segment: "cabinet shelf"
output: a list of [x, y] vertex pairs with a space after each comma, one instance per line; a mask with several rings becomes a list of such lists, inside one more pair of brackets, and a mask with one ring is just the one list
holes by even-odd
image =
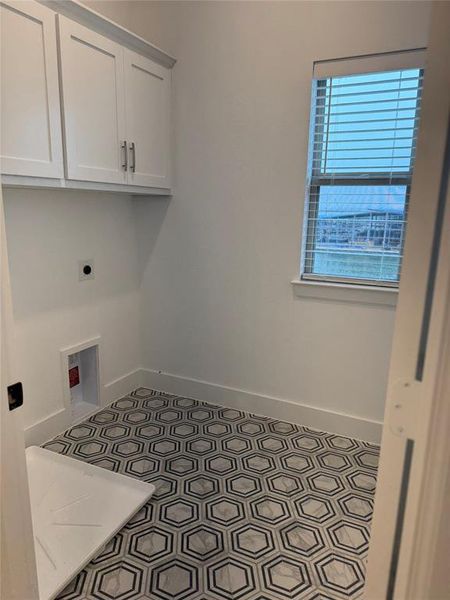
[[122, 184], [109, 184], [97, 182], [91, 182], [72, 180], [13, 175], [1, 175], [1, 186], [6, 189], [20, 188], [37, 189], [50, 189], [89, 191], [106, 192], [113, 193], [128, 194], [136, 196], [171, 196], [171, 189], [138, 186]]

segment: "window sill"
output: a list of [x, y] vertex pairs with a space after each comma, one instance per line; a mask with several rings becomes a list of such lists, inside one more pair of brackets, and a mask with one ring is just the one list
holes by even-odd
[[397, 302], [398, 292], [398, 288], [372, 287], [354, 284], [334, 283], [318, 281], [296, 280], [291, 281], [295, 296], [305, 298], [370, 305], [382, 305], [395, 307]]

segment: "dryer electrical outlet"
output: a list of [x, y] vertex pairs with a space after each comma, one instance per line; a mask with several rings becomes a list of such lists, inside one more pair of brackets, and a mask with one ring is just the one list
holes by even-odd
[[78, 260], [79, 270], [79, 281], [81, 281], [95, 278], [94, 267], [94, 259], [88, 259], [84, 260]]

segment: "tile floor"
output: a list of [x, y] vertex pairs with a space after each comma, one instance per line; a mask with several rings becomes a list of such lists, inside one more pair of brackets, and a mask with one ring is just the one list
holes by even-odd
[[362, 594], [378, 461], [378, 446], [313, 430], [296, 425], [141, 388], [45, 445], [49, 449], [116, 471], [155, 483], [156, 494], [59, 596], [59, 600], [145, 600], [315, 600], [360, 598]]

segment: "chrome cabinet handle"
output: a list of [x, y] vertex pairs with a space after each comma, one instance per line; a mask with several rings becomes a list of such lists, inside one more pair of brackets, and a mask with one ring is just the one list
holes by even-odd
[[128, 169], [128, 155], [127, 142], [126, 140], [121, 144], [121, 148], [124, 152], [124, 162], [122, 163], [122, 167], [126, 172]]
[[130, 144], [130, 150], [132, 158], [132, 162], [130, 166], [130, 170], [134, 173], [135, 172], [136, 164], [136, 149], [135, 144], [136, 143], [132, 142]]

